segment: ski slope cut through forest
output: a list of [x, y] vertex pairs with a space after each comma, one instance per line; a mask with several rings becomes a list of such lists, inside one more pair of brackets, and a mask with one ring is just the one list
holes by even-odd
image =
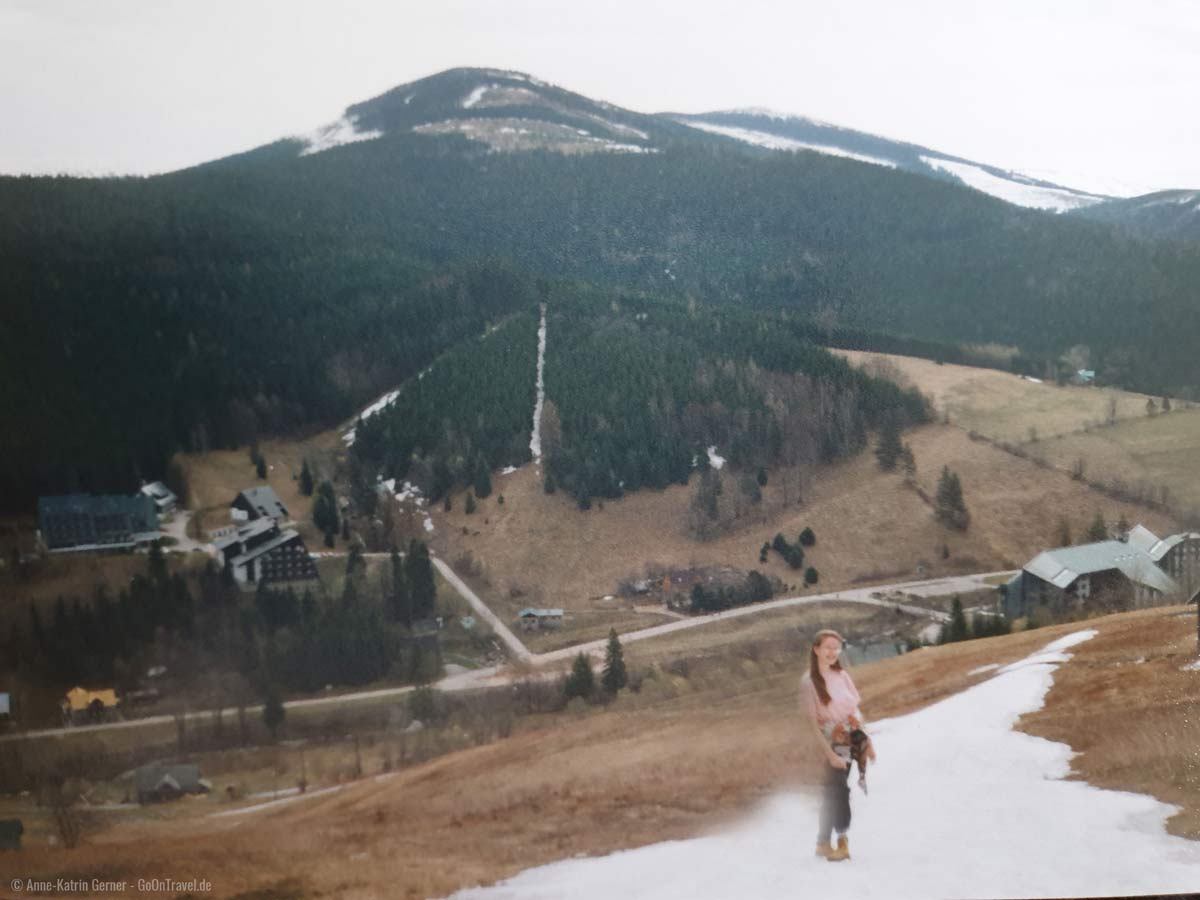
[[530, 446], [532, 458], [535, 464], [540, 463], [542, 454], [541, 439], [541, 424], [545, 400], [544, 378], [546, 345], [547, 337], [546, 309], [544, 303], [541, 308], [541, 315], [538, 333], [538, 350], [536, 384], [536, 397]]
[[740, 824], [698, 839], [661, 843], [597, 858], [568, 860], [529, 870], [494, 887], [469, 889], [454, 895], [456, 900], [546, 900], [550, 898], [704, 900], [751, 896], [763, 900], [816, 896], [823, 898], [973, 898], [1116, 895], [1185, 892], [1200, 886], [1200, 844], [1166, 834], [1164, 822], [1177, 809], [1145, 795], [1099, 789], [1067, 778], [1073, 753], [1069, 746], [1012, 730], [1020, 715], [1042, 707], [1057, 665], [1070, 658], [1067, 649], [1096, 635], [1091, 629], [1066, 636], [965, 691], [909, 715], [868, 724], [880, 757], [869, 773], [869, 797], [852, 780], [851, 860], [834, 864], [814, 856], [818, 803], [815, 791], [780, 792]]

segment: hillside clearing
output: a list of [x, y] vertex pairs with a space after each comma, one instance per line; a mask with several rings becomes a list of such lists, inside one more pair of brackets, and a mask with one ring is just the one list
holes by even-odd
[[[772, 471], [761, 508], [773, 510], [759, 519], [754, 507], [730, 533], [702, 543], [683, 533], [692, 489], [674, 485], [662, 491], [644, 490], [582, 513], [564, 494], [545, 495], [537, 468], [531, 465], [494, 478], [494, 492], [471, 516], [463, 512], [463, 495], [455, 496], [450, 513], [434, 508], [435, 548], [461, 572], [470, 570], [472, 583], [498, 614], [511, 620], [523, 606], [557, 606], [589, 623], [591, 612], [627, 619], [633, 607], [662, 601], [661, 591], [651, 598], [621, 593], [621, 587], [647, 578], [655, 590], [663, 572], [722, 566], [745, 571], [755, 568], [802, 592], [803, 572], [790, 569], [773, 551], [765, 564], [758, 563], [760, 546], [780, 531], [793, 542], [804, 527], [813, 527], [818, 543], [807, 551], [805, 563], [818, 569], [820, 581], [814, 593], [874, 583], [1017, 567], [1055, 541], [1060, 517], [1080, 533], [1100, 509], [1111, 522], [1122, 516], [1165, 534], [1174, 529], [1175, 521], [1162, 513], [1108, 499], [1062, 473], [1037, 465], [970, 438], [955, 426], [930, 425], [905, 433], [917, 460], [919, 487], [932, 497], [943, 464], [960, 474], [973, 523], [965, 534], [945, 529], [934, 520], [930, 507], [898, 474], [881, 472], [869, 452], [843, 464], [802, 473], [802, 504], [782, 505], [783, 482], [796, 480], [781, 470]], [[538, 650], [573, 636], [570, 618], [560, 637], [535, 641]], [[684, 600], [691, 583], [671, 586]], [[733, 476], [727, 476], [727, 491], [736, 491]]]

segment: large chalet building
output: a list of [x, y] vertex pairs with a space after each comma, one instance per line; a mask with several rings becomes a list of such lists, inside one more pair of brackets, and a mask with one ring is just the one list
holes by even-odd
[[1044, 551], [1034, 558], [1002, 588], [1004, 611], [1009, 618], [1023, 617], [1037, 606], [1046, 606], [1053, 612], [1083, 608], [1100, 596], [1124, 597], [1134, 608], [1153, 605], [1171, 597], [1190, 602], [1200, 593], [1200, 533], [1186, 532], [1161, 539], [1139, 523], [1122, 540], [1110, 540]]
[[38, 501], [38, 523], [40, 538], [49, 551], [126, 548], [154, 541], [160, 537], [158, 512], [154, 500], [142, 493], [132, 496], [73, 494], [41, 497]]
[[245, 525], [226, 528], [212, 536], [212, 543], [224, 565], [228, 567], [239, 584], [271, 583], [314, 580], [318, 578], [317, 569], [299, 533], [293, 529], [282, 529], [272, 517], [264, 516]]

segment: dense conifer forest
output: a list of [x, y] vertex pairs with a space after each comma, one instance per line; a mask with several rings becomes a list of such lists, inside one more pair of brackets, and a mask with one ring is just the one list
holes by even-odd
[[[548, 490], [567, 489], [585, 509], [594, 498], [613, 498], [637, 489], [685, 482], [709, 445], [717, 445], [732, 464], [740, 468], [833, 461], [862, 449], [868, 432], [889, 421], [899, 426], [925, 421], [930, 414], [920, 394], [868, 376], [805, 339], [804, 327], [738, 310], [701, 308], [674, 302], [562, 285], [544, 289], [547, 296], [546, 404], [541, 432]], [[421, 378], [408, 382], [390, 407], [359, 425], [353, 453], [359, 465], [384, 477], [411, 477], [438, 499], [453, 485], [472, 485], [481, 471], [528, 461], [533, 422], [537, 319], [531, 311], [440, 358]]]

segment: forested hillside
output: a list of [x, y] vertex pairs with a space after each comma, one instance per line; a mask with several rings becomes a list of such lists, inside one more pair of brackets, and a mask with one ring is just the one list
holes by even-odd
[[1083, 343], [1101, 379], [1151, 392], [1190, 395], [1200, 384], [1192, 358], [1200, 326], [1193, 312], [1200, 275], [1200, 248], [1130, 239], [1109, 226], [1017, 208], [961, 187], [909, 173], [811, 153], [771, 154], [674, 123], [653, 129], [634, 114], [595, 104], [569, 109], [578, 97], [562, 91], [499, 109], [470, 109], [473, 116], [536, 115], [559, 124], [599, 115], [646, 152], [497, 152], [460, 134], [413, 133], [410, 118], [461, 115], [472, 80], [461, 72], [419, 81], [422, 92], [457, 79], [410, 114], [397, 112], [411, 92], [396, 91], [354, 109], [379, 137], [304, 156], [294, 140], [190, 170], [146, 179], [0, 178], [0, 400], [14, 423], [0, 439], [0, 495], [7, 505], [26, 506], [37, 493], [126, 486], [138, 475], [157, 475], [171, 450], [235, 445], [265, 431], [329, 424], [505, 315], [533, 306], [536, 278], [546, 277], [775, 316], [781, 311], [830, 331], [863, 330], [935, 342], [1002, 342], [1044, 359]]
[[[920, 394], [868, 376], [810, 342], [789, 321], [732, 310], [698, 309], [642, 297], [609, 295], [561, 286], [549, 293], [545, 381], [547, 402], [541, 425], [547, 490], [567, 489], [585, 509], [594, 498], [616, 498], [629, 491], [684, 482], [712, 444], [733, 464], [741, 468], [833, 461], [860, 450], [869, 431], [889, 421], [901, 426], [924, 421], [929, 413]], [[353, 451], [357, 469], [371, 475], [414, 478], [437, 499], [454, 485], [473, 485], [477, 494], [487, 495], [486, 471], [527, 461], [533, 419], [537, 324], [532, 314], [522, 314], [494, 332], [441, 358], [423, 378], [405, 384], [393, 405], [359, 425]]]

